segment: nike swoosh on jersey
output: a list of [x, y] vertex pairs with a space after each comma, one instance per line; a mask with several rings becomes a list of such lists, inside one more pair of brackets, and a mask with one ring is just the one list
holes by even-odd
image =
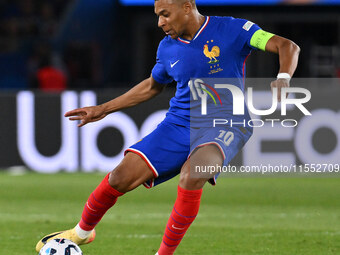
[[48, 236], [47, 236], [41, 240], [45, 245], [47, 241], [47, 240], [63, 232], [59, 232], [57, 233], [52, 234]]
[[180, 60], [175, 61], [177, 62], [171, 63], [170, 61], [170, 65], [172, 69]]
[[172, 224], [172, 227], [175, 229], [180, 230], [184, 230], [186, 228], [178, 228], [173, 225], [175, 224]]

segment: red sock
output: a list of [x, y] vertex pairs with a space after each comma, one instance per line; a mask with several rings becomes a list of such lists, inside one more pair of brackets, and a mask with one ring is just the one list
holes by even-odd
[[83, 211], [81, 219], [79, 223], [80, 228], [86, 231], [89, 231], [95, 228], [108, 209], [112, 207], [116, 202], [118, 197], [124, 194], [116, 190], [110, 186], [108, 181], [109, 173], [92, 193], [89, 197]]
[[174, 206], [166, 227], [162, 242], [158, 252], [159, 255], [172, 255], [181, 241], [190, 225], [194, 220], [198, 212], [202, 193], [202, 189], [198, 190], [186, 190], [178, 186], [178, 195]]

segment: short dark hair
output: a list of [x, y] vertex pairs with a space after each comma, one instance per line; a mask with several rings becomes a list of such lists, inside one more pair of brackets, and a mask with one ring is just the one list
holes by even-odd
[[[179, 2], [179, 1], [184, 3], [184, 2], [188, 1], [195, 5], [196, 5], [195, 0], [172, 0], [175, 1]], [[159, 0], [155, 0], [155, 2], [157, 1]]]

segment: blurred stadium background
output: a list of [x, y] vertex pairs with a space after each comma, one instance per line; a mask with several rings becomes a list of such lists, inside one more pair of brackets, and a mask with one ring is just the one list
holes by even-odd
[[[148, 133], [163, 117], [175, 87], [170, 85], [162, 95], [138, 107], [115, 114], [96, 124], [79, 129], [62, 116], [65, 111], [81, 106], [101, 103], [119, 95], [149, 75], [155, 61], [157, 47], [164, 34], [157, 26], [157, 18], [153, 12], [153, 0], [0, 0], [0, 223], [5, 229], [0, 232], [0, 242], [6, 246], [6, 254], [32, 254], [35, 241], [43, 234], [69, 227], [77, 220], [87, 195], [102, 177], [101, 172], [109, 172], [121, 159], [124, 149]], [[218, 196], [214, 195], [212, 187], [208, 189], [206, 200], [208, 206], [203, 209], [202, 217], [187, 244], [178, 254], [214, 254], [209, 246], [218, 247], [219, 254], [340, 254], [340, 183], [339, 173], [320, 175], [294, 175], [298, 180], [270, 176], [270, 180], [260, 177], [245, 176], [222, 180]], [[340, 105], [338, 99], [340, 92], [340, 0], [264, 0], [260, 1], [196, 0], [203, 15], [225, 15], [248, 19], [260, 25], [263, 29], [291, 39], [301, 47], [299, 65], [295, 75], [312, 93], [312, 101], [307, 105], [314, 115], [308, 119], [292, 109], [291, 116], [299, 120], [301, 125], [295, 129], [265, 128], [254, 136], [248, 146], [234, 160], [235, 165], [326, 163], [334, 165], [340, 163]], [[157, 198], [156, 192], [146, 193], [140, 189], [106, 218], [106, 225], [100, 225], [109, 236], [118, 218], [120, 229], [126, 228], [120, 236], [116, 233], [112, 236], [124, 241], [113, 243], [119, 254], [133, 254], [130, 242], [137, 247], [147, 239], [145, 246], [137, 249], [137, 254], [151, 254], [157, 248], [174, 196], [167, 195], [175, 190], [176, 181], [172, 181], [163, 188], [156, 188], [160, 193]], [[247, 77], [269, 79], [258, 87], [260, 99], [268, 95], [269, 80], [278, 74], [278, 56], [254, 51], [247, 62]], [[221, 213], [217, 220], [225, 223], [217, 239], [201, 236], [201, 231], [211, 224], [211, 214], [217, 211]], [[98, 243], [105, 248], [85, 248], [85, 254], [103, 254], [112, 251], [105, 238]], [[158, 208], [152, 205], [153, 195], [158, 203], [164, 195], [160, 214], [155, 214]], [[143, 224], [143, 218], [134, 212], [145, 211], [149, 218]], [[212, 235], [220, 230], [216, 223], [206, 234]], [[59, 172], [78, 172], [74, 174], [41, 175], [37, 173], [55, 173]], [[66, 190], [80, 191], [85, 193], [64, 198], [70, 194]], [[132, 215], [122, 220], [118, 214], [125, 211]], [[225, 247], [224, 234], [232, 242]], [[56, 210], [50, 197], [59, 201]], [[202, 237], [208, 245], [198, 244]], [[23, 227], [26, 234], [18, 234]], [[277, 193], [270, 195], [272, 189]], [[17, 245], [18, 240], [24, 245]]]

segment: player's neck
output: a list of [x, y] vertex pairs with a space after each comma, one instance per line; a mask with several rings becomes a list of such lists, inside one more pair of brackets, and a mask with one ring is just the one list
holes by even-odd
[[188, 40], [192, 40], [196, 34], [199, 29], [200, 29], [203, 24], [206, 18], [197, 11], [194, 13], [193, 14], [193, 18], [192, 18], [190, 23], [188, 24], [188, 28], [186, 32], [181, 36], [182, 38]]

